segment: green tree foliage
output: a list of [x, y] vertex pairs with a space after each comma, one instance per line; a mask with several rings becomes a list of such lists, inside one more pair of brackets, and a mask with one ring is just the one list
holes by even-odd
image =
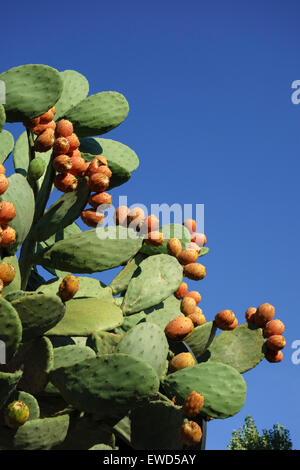
[[245, 419], [245, 423], [238, 430], [234, 430], [228, 448], [230, 450], [292, 450], [292, 442], [290, 438], [290, 432], [283, 426], [278, 423], [273, 425], [272, 429], [263, 429], [261, 436], [259, 433], [255, 424], [252, 416], [248, 415]]

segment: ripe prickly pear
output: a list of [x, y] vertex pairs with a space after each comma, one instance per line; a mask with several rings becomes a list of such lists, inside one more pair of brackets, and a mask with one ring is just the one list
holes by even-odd
[[144, 240], [147, 245], [157, 247], [157, 246], [161, 246], [164, 242], [164, 234], [158, 231], [152, 231], [154, 232], [149, 232]]
[[194, 298], [188, 297], [185, 296], [182, 300], [180, 305], [180, 309], [183, 314], [187, 316], [187, 315], [191, 315], [195, 311], [196, 307], [196, 302]]
[[190, 353], [179, 353], [173, 357], [169, 363], [169, 371], [171, 372], [175, 372], [178, 370], [185, 369], [183, 368], [194, 366], [195, 364], [195, 360], [192, 354]]
[[68, 139], [65, 137], [58, 137], [55, 141], [53, 145], [53, 151], [55, 155], [59, 155], [66, 154], [70, 151], [70, 145]]
[[193, 263], [198, 259], [199, 254], [197, 250], [187, 249], [185, 250], [183, 250], [177, 257], [178, 261], [181, 265], [185, 265]]
[[75, 191], [78, 185], [78, 182], [76, 177], [70, 173], [60, 173], [55, 176], [54, 180], [54, 184], [57, 189], [65, 193]]
[[[99, 155], [99, 156], [94, 157], [92, 161], [89, 164], [87, 175], [90, 176], [94, 173], [97, 173], [100, 167], [105, 166], [103, 167], [108, 167], [108, 164], [107, 159], [103, 156]], [[111, 177], [111, 176], [112, 175], [108, 176]]]
[[168, 339], [172, 341], [182, 341], [191, 335], [194, 329], [194, 326], [192, 320], [187, 317], [183, 316], [179, 316], [169, 322], [165, 328], [165, 333]]
[[16, 211], [13, 203], [11, 202], [4, 201], [0, 202], [0, 224], [4, 224], [5, 225], [9, 223], [16, 215]]
[[184, 276], [192, 280], [202, 280], [206, 275], [206, 267], [199, 263], [192, 263], [190, 264], [185, 265], [183, 270]]
[[110, 181], [109, 177], [103, 173], [93, 173], [89, 178], [88, 184], [91, 191], [98, 192], [102, 192], [106, 190], [108, 188]]
[[127, 226], [127, 218], [130, 211], [130, 209], [126, 206], [119, 206], [116, 210], [114, 216], [115, 223], [116, 225]]
[[188, 319], [189, 317], [192, 321], [194, 325], [194, 327], [200, 326], [206, 323], [206, 318], [203, 313], [202, 311], [203, 310], [198, 307], [197, 306], [195, 310], [192, 314], [188, 315]]
[[183, 443], [184, 444], [188, 446], [193, 446], [200, 442], [202, 437], [202, 431], [199, 425], [195, 422], [186, 420], [182, 426], [181, 427], [179, 433], [180, 438]]
[[7, 225], [3, 225], [1, 229], [1, 234], [0, 239], [1, 237], [0, 247], [5, 247], [9, 246], [14, 243], [15, 243], [16, 239], [16, 230], [11, 227]]
[[54, 144], [55, 139], [54, 136], [54, 130], [50, 128], [46, 128], [36, 139], [34, 145], [34, 150], [41, 153], [46, 152], [52, 148]]
[[188, 291], [188, 287], [187, 283], [183, 282], [182, 282], [178, 288], [174, 293], [175, 297], [178, 299], [183, 299], [185, 295], [186, 295]]
[[74, 156], [69, 158], [71, 158], [71, 163], [72, 165], [70, 171], [69, 169], [69, 173], [73, 174], [75, 176], [81, 177], [85, 175], [86, 163], [84, 159], [80, 156]]
[[191, 243], [192, 242], [196, 243], [199, 247], [205, 246], [207, 242], [207, 239], [205, 234], [201, 233], [194, 233], [191, 239]]
[[91, 206], [95, 208], [98, 208], [98, 206], [103, 205], [108, 206], [112, 204], [112, 196], [109, 194], [105, 192], [101, 192], [103, 193], [97, 193], [93, 195], [90, 196], [88, 201]]
[[5, 424], [9, 427], [13, 429], [15, 429], [21, 426], [27, 422], [29, 418], [30, 412], [28, 407], [24, 402], [18, 401], [13, 401], [13, 402], [9, 404], [5, 410], [4, 418], [5, 420]]
[[254, 321], [256, 325], [260, 327], [264, 327], [267, 323], [268, 322], [272, 320], [275, 314], [275, 307], [272, 305], [268, 303], [264, 303], [258, 307], [254, 317]]
[[194, 234], [192, 233], [196, 232], [196, 227], [197, 225], [195, 220], [193, 219], [187, 219], [185, 220], [183, 225], [189, 230], [190, 234]]
[[55, 113], [54, 113], [52, 108], [40, 116], [40, 122], [41, 124], [45, 124], [48, 123], [54, 119], [54, 117]]
[[62, 119], [56, 123], [56, 129], [55, 133], [56, 137], [68, 137], [72, 135], [73, 131], [73, 123], [68, 120]]
[[54, 132], [56, 128], [56, 124], [55, 121], [51, 121], [45, 124], [41, 124], [41, 123], [37, 125], [33, 128], [33, 133], [38, 136], [43, 132], [48, 129], [52, 129]]
[[255, 320], [255, 314], [257, 310], [255, 307], [251, 307], [247, 309], [245, 313], [245, 318], [248, 324], [249, 323], [254, 324]]
[[275, 351], [268, 349], [265, 355], [266, 360], [271, 363], [274, 363], [281, 362], [283, 358], [283, 354], [281, 350]]
[[267, 338], [273, 335], [282, 335], [283, 331], [284, 333], [285, 328], [284, 324], [278, 319], [273, 319], [266, 324], [263, 330], [263, 335], [266, 339]]
[[16, 272], [15, 268], [10, 264], [8, 263], [2, 263], [4, 264], [0, 264], [0, 278], [3, 282], [4, 286], [6, 286], [8, 285], [14, 280]]
[[99, 223], [101, 225], [104, 221], [105, 215], [103, 212], [99, 212], [96, 208], [91, 208], [86, 210], [82, 211], [81, 216], [81, 218], [86, 225], [94, 228], [98, 226]]
[[190, 291], [185, 294], [185, 297], [189, 297], [193, 298], [196, 302], [196, 304], [200, 303], [201, 299], [201, 296], [199, 292], [195, 291]]
[[68, 274], [62, 281], [59, 286], [59, 296], [63, 302], [65, 302], [73, 298], [76, 294], [79, 288], [79, 281], [77, 277], [73, 275], [69, 274]]
[[283, 349], [286, 345], [286, 341], [284, 337], [281, 335], [271, 335], [267, 340], [266, 344], [267, 348], [271, 350], [276, 351]]
[[0, 195], [4, 194], [7, 189], [9, 185], [9, 181], [4, 174], [0, 174]]
[[65, 154], [62, 154], [55, 157], [52, 162], [53, 168], [58, 172], [66, 173], [67, 172], [72, 168], [72, 162], [71, 157]]
[[168, 254], [177, 258], [181, 252], [182, 250], [182, 246], [180, 240], [176, 238], [171, 238], [168, 242], [167, 244], [167, 248]]
[[69, 148], [68, 152], [72, 152], [80, 147], [80, 142], [77, 135], [74, 133], [71, 134], [71, 135], [67, 137], [67, 138], [69, 144]]
[[197, 416], [201, 410], [204, 404], [205, 399], [204, 396], [196, 391], [192, 391], [186, 398], [183, 407], [183, 412], [186, 417], [191, 418]]
[[230, 310], [223, 310], [217, 314], [216, 315], [214, 320], [217, 327], [223, 330], [226, 330], [236, 319], [235, 314]]

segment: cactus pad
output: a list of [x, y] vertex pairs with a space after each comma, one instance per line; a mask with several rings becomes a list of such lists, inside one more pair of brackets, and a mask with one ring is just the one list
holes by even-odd
[[14, 147], [14, 139], [11, 133], [6, 130], [2, 129], [0, 133], [0, 164], [4, 163], [7, 158], [8, 158]]
[[[193, 333], [184, 341], [189, 347], [192, 351], [196, 358], [198, 360], [207, 349], [210, 345], [214, 339], [217, 329], [213, 322], [211, 321], [195, 328], [194, 327]], [[223, 362], [222, 360], [217, 362]]]
[[170, 238], [176, 238], [180, 240], [182, 245], [182, 250], [187, 249], [191, 241], [190, 233], [189, 233], [188, 229], [180, 224], [174, 223], [176, 224], [166, 224], [159, 227], [159, 231], [163, 233], [165, 241], [161, 246], [157, 247], [151, 247], [145, 244], [143, 246], [141, 252], [150, 255], [158, 254], [162, 253], [167, 254], [168, 252], [167, 248], [167, 244]]
[[59, 99], [55, 104], [56, 110], [55, 119], [57, 120], [61, 118], [66, 112], [71, 110], [75, 106], [83, 100], [85, 99], [88, 94], [89, 90], [89, 84], [87, 79], [81, 74], [76, 71], [72, 70], [66, 70], [59, 73], [61, 79], [63, 83], [63, 87], [61, 95]]
[[0, 341], [4, 343], [5, 347], [5, 351], [6, 361], [9, 361], [16, 352], [20, 344], [22, 337], [22, 325], [18, 315], [16, 311], [13, 307], [8, 301], [3, 298], [0, 298]]
[[[79, 284], [79, 289], [73, 298], [88, 297], [92, 297], [101, 298], [108, 301], [113, 301], [112, 293], [111, 288], [100, 281], [96, 279], [88, 277], [82, 277], [78, 276]], [[45, 294], [52, 295], [56, 295], [58, 292], [59, 286], [63, 279], [63, 276], [58, 279], [50, 280], [49, 282], [38, 287], [37, 292], [41, 292]]]

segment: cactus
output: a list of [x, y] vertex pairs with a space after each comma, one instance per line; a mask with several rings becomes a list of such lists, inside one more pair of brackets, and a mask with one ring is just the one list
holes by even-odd
[[[188, 292], [187, 278], [201, 280], [207, 272], [198, 259], [208, 253], [205, 234], [196, 233], [196, 221], [192, 220], [161, 225], [153, 213], [146, 219], [140, 209], [140, 219], [135, 228], [128, 226], [135, 216], [126, 206], [123, 219], [120, 211], [115, 213], [116, 225], [100, 226], [105, 216], [96, 213], [98, 197], [111, 207], [112, 201], [109, 191], [127, 182], [139, 165], [139, 157], [125, 144], [101, 136], [119, 125], [126, 119], [129, 109], [126, 98], [118, 92], [104, 91], [89, 96], [89, 82], [84, 76], [73, 70], [59, 71], [46, 65], [30, 64], [13, 68], [0, 74], [7, 90], [6, 103], [0, 106], [0, 256], [0, 347], [5, 346], [5, 361], [0, 355], [0, 448], [6, 450], [116, 450], [125, 446], [140, 450], [181, 450], [193, 444], [196, 451], [205, 449], [206, 419], [226, 419], [240, 412], [246, 398], [246, 383], [242, 374], [260, 363], [265, 356], [270, 363], [281, 360], [282, 352], [275, 357], [271, 347], [286, 344], [279, 331], [275, 344], [265, 338], [267, 316], [256, 314], [257, 309], [252, 307], [253, 316], [245, 315], [248, 323], [237, 326], [238, 318], [232, 312], [228, 323], [218, 321], [223, 312], [211, 317], [197, 305], [202, 297], [199, 292]], [[15, 402], [23, 404], [30, 414], [12, 430], [5, 420], [6, 412]], [[184, 405], [191, 392], [204, 399], [188, 424]], [[89, 275], [121, 267], [108, 285]], [[5, 128], [6, 123], [22, 122], [25, 128], [16, 140]], [[15, 173], [6, 178], [3, 164], [12, 154]], [[197, 430], [197, 440], [184, 436], [184, 428]], [[263, 303], [262, 308], [274, 316], [274, 307]], [[77, 221], [80, 217], [91, 229], [80, 228]], [[91, 196], [91, 189], [97, 186], [109, 192], [98, 191]], [[39, 269], [43, 268], [50, 274], [46, 280]], [[92, 218], [97, 216], [100, 223], [96, 228]], [[15, 237], [7, 238], [7, 226]], [[181, 353], [190, 360], [180, 362]], [[187, 312], [185, 295], [190, 298]], [[150, 220], [155, 220], [155, 228], [150, 227]], [[201, 327], [195, 320], [201, 315]], [[70, 289], [63, 291], [68, 280]], [[57, 189], [64, 192], [56, 197]], [[226, 330], [218, 334], [218, 327]]]

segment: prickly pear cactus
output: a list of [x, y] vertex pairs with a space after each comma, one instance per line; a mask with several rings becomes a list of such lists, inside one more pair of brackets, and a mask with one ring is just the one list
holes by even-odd
[[[206, 275], [206, 267], [198, 260], [208, 253], [205, 234], [196, 231], [196, 221], [189, 219], [180, 224], [162, 224], [154, 214], [147, 216], [141, 208], [113, 207], [109, 190], [127, 182], [140, 163], [136, 153], [126, 145], [102, 136], [126, 120], [129, 109], [125, 96], [117, 92], [103, 91], [89, 96], [89, 82], [83, 75], [73, 70], [59, 71], [46, 65], [30, 64], [13, 68], [0, 74], [7, 90], [6, 105], [0, 105], [0, 444], [0, 450], [41, 450], [62, 449], [117, 450], [126, 446], [136, 449], [185, 449], [191, 446], [199, 451], [205, 448], [206, 422], [211, 419], [225, 419], [239, 412], [246, 399], [246, 382], [242, 374], [256, 366], [265, 358], [270, 362], [280, 362], [284, 343], [282, 322], [272, 322], [276, 310], [269, 303], [246, 310], [246, 322], [238, 327], [238, 319], [231, 310], [223, 310], [210, 319], [198, 305], [201, 300], [200, 292], [188, 290], [188, 279], [201, 281]], [[86, 274], [100, 273], [118, 267], [122, 268], [108, 285]], [[15, 139], [5, 128], [5, 122], [23, 124], [23, 132]], [[16, 172], [7, 178], [3, 163], [11, 157]], [[50, 274], [46, 280], [39, 272], [41, 266]], [[76, 222], [80, 217], [87, 230], [82, 230]], [[49, 207], [48, 200], [58, 193], [56, 199]], [[114, 215], [106, 224], [106, 212]]]

